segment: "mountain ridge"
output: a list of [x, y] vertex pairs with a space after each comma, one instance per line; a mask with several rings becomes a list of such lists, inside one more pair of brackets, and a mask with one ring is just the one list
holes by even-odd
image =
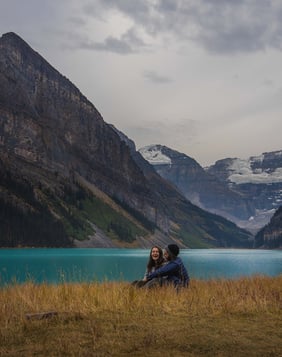
[[219, 179], [213, 175], [211, 175], [203, 168], [198, 164], [196, 160], [185, 154], [161, 145], [154, 145], [139, 149], [144, 158], [152, 164], [160, 175], [171, 182], [192, 202], [202, 208], [210, 211], [216, 214], [222, 215], [231, 219], [237, 217], [242, 219], [250, 217], [254, 212], [251, 203], [240, 194], [230, 188], [226, 185], [223, 185]]
[[259, 247], [274, 249], [282, 249], [282, 206], [280, 206], [275, 212], [273, 216], [271, 218], [268, 224], [265, 226], [256, 234], [255, 239], [255, 248]]
[[[153, 165], [158, 173], [177, 187], [190, 201], [204, 209], [214, 213], [217, 213], [244, 228], [251, 230], [256, 234], [259, 230], [267, 224], [282, 202], [282, 150], [266, 153], [243, 160], [238, 158], [227, 158], [216, 161], [214, 165], [203, 168], [193, 159], [186, 155], [161, 145], [149, 145], [139, 149], [144, 158]], [[262, 244], [267, 247], [267, 241]], [[255, 241], [255, 246], [260, 245]], [[275, 244], [271, 241], [270, 245]]]
[[0, 242], [1, 246], [40, 246], [59, 245], [74, 246], [77, 242], [103, 245], [103, 238], [94, 239], [98, 230], [108, 237], [113, 246], [149, 247], [154, 243], [164, 243], [176, 242], [183, 247], [242, 246], [251, 246], [252, 234], [237, 227], [231, 222], [202, 210], [191, 203], [172, 185], [158, 175], [129, 142], [121, 139], [121, 132], [105, 122], [98, 110], [73, 84], [56, 70], [18, 36], [12, 33], [8, 33], [0, 38], [0, 188], [0, 218], [1, 225]]

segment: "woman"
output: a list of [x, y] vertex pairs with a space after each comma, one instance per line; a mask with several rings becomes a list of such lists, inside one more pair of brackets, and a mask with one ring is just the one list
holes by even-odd
[[161, 248], [157, 246], [153, 246], [151, 249], [148, 262], [147, 263], [145, 274], [143, 279], [141, 280], [137, 280], [132, 282], [132, 285], [134, 285], [138, 287], [142, 287], [143, 286], [147, 283], [149, 274], [153, 272], [163, 266], [165, 262], [163, 255], [163, 252]]
[[181, 287], [188, 287], [190, 279], [187, 270], [184, 265], [180, 257], [178, 257], [179, 251], [179, 247], [175, 244], [171, 244], [166, 246], [164, 250], [164, 256], [167, 262], [165, 265], [149, 273], [146, 278], [147, 280], [146, 287], [150, 287], [164, 285], [173, 285], [177, 290]]

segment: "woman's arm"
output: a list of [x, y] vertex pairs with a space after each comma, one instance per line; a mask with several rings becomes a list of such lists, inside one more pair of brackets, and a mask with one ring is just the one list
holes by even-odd
[[147, 281], [149, 273], [149, 272], [148, 268], [147, 268], [144, 275], [143, 280], [143, 281]]

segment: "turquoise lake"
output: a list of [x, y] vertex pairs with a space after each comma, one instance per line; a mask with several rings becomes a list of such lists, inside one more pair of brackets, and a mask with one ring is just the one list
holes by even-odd
[[[138, 249], [96, 249], [92, 248], [82, 249], [75, 248], [71, 249], [37, 249], [0, 249], [0, 286], [17, 283], [22, 283], [29, 280], [39, 283], [45, 282], [55, 284], [63, 282], [117, 281], [132, 281], [143, 277], [150, 250]], [[182, 249], [180, 255], [189, 271], [191, 279], [234, 278], [257, 275], [276, 276], [282, 274], [282, 250], [255, 250], [233, 249]]]

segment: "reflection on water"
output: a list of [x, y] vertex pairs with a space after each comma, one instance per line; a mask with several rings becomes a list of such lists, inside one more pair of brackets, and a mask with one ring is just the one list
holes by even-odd
[[[76, 281], [131, 281], [143, 277], [150, 250], [136, 249], [61, 249], [0, 249], [0, 285], [16, 282], [17, 283], [29, 280], [39, 283], [43, 282], [54, 283]], [[180, 255], [189, 271], [191, 278], [209, 279], [216, 278], [234, 278], [242, 276], [261, 275], [275, 276], [282, 273], [282, 251], [264, 250], [218, 249], [196, 249], [190, 250], [186, 249], [181, 251]]]

